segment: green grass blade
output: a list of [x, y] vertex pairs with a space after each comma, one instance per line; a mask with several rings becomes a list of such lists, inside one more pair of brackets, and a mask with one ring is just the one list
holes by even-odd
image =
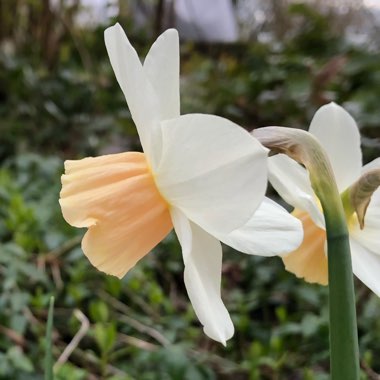
[[46, 337], [46, 342], [45, 365], [45, 375], [44, 379], [47, 380], [54, 380], [53, 369], [52, 346], [52, 339], [53, 321], [54, 303], [54, 299], [53, 295], [50, 299], [49, 304], [49, 308], [47, 324]]

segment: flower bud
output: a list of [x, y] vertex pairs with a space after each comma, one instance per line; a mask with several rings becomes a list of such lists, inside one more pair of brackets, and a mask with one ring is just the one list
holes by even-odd
[[356, 212], [359, 224], [361, 229], [364, 229], [366, 211], [371, 200], [372, 195], [377, 189], [380, 185], [380, 169], [374, 169], [365, 173], [352, 185], [348, 188], [342, 196], [342, 198], [348, 200], [348, 207], [350, 207]]

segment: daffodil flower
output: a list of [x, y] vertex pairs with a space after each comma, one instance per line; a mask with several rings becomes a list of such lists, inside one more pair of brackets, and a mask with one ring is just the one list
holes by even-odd
[[[292, 253], [283, 257], [286, 269], [309, 282], [324, 284], [328, 284], [328, 264], [326, 254], [326, 244], [325, 223], [319, 202], [314, 193], [306, 169], [284, 154], [269, 158], [269, 177], [272, 184], [286, 202], [295, 207], [293, 214], [302, 221], [304, 229], [304, 239], [302, 245]], [[331, 103], [320, 108], [316, 113], [310, 125], [309, 132], [316, 137], [329, 156], [339, 191], [342, 194], [364, 174], [371, 170], [380, 168], [380, 162], [379, 158], [362, 167], [362, 156], [359, 130], [353, 118], [341, 106]], [[380, 268], [380, 190], [376, 190], [373, 194], [365, 218], [365, 227], [361, 230], [356, 213], [348, 213], [348, 223], [353, 270], [354, 274], [375, 293], [380, 297], [380, 282], [379, 278]]]
[[120, 86], [124, 93], [139, 134], [144, 153], [129, 152], [65, 162], [65, 173], [62, 177], [61, 206], [64, 218], [72, 226], [89, 228], [82, 241], [82, 250], [93, 265], [101, 271], [121, 278], [143, 257], [147, 254], [174, 228], [180, 242], [185, 266], [184, 279], [187, 291], [195, 311], [208, 336], [224, 344], [233, 334], [234, 329], [229, 315], [221, 299], [222, 241], [243, 252], [268, 256], [284, 253], [296, 248], [302, 240], [301, 223], [268, 198], [263, 202], [267, 179], [267, 150], [247, 132], [230, 121], [216, 116], [197, 114], [180, 116], [179, 87], [179, 42], [176, 30], [166, 30], [152, 46], [143, 65], [119, 24], [105, 30], [105, 40], [110, 60]]

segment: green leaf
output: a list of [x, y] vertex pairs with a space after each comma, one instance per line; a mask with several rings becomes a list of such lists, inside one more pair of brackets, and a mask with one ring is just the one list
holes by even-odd
[[33, 364], [29, 358], [23, 353], [20, 347], [16, 346], [14, 346], [9, 349], [7, 353], [8, 358], [14, 368], [21, 370], [21, 371], [31, 373], [34, 369]]
[[109, 319], [109, 314], [108, 307], [104, 302], [100, 301], [95, 301], [90, 303], [90, 315], [92, 319], [96, 322], [101, 322], [106, 323]]
[[99, 347], [103, 354], [110, 352], [116, 342], [116, 329], [115, 325], [111, 323], [107, 324], [97, 323], [94, 329], [94, 333], [95, 339]]

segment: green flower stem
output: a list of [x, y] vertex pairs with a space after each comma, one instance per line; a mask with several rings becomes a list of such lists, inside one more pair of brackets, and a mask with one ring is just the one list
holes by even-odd
[[324, 211], [326, 226], [328, 250], [330, 324], [330, 348], [331, 378], [334, 380], [359, 380], [359, 357], [355, 301], [349, 241], [345, 222], [340, 220], [332, 212], [330, 207], [329, 212]]
[[349, 238], [344, 209], [328, 157], [319, 143], [312, 135], [305, 131], [281, 127], [268, 127], [256, 130], [252, 133], [260, 142], [274, 153], [284, 153], [302, 164], [308, 169], [311, 182], [314, 191], [321, 203], [325, 219], [326, 226], [328, 253], [330, 329], [330, 354], [331, 380], [359, 380], [359, 357], [355, 299]]

